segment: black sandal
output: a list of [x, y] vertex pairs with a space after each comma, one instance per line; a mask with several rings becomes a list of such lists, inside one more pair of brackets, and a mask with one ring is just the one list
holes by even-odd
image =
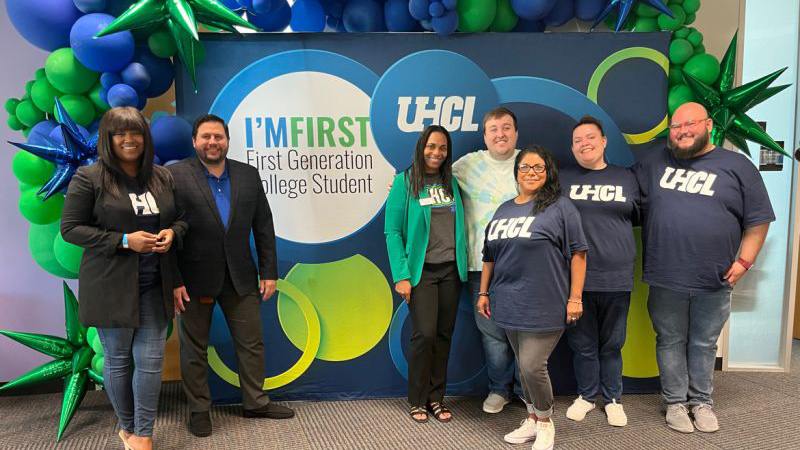
[[[412, 420], [418, 423], [425, 423], [429, 421], [428, 412], [425, 408], [418, 406], [415, 407], [411, 407], [410, 414]], [[419, 417], [415, 417], [419, 415], [425, 415], [421, 418]]]
[[[451, 421], [453, 416], [451, 411], [445, 407], [442, 403], [438, 402], [431, 402], [428, 406], [429, 411], [433, 414], [434, 418], [440, 422], [445, 423]], [[445, 418], [441, 417], [449, 412], [450, 417]]]

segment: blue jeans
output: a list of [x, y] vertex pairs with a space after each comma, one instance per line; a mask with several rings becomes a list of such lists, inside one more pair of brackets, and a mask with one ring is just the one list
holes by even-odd
[[141, 436], [152, 436], [159, 398], [167, 325], [161, 286], [156, 286], [140, 294], [139, 314], [140, 322], [139, 328], [97, 328], [103, 348], [105, 361], [103, 372], [104, 386], [123, 430]]
[[524, 395], [521, 385], [514, 353], [504, 329], [496, 325], [492, 319], [487, 319], [477, 312], [478, 293], [480, 292], [480, 282], [481, 272], [469, 271], [468, 276], [468, 284], [473, 302], [473, 311], [476, 323], [481, 335], [489, 381], [489, 391], [510, 400], [513, 386], [513, 392], [520, 397]]
[[621, 351], [626, 339], [627, 318], [630, 302], [631, 292], [592, 292], [584, 291], [583, 296], [583, 314], [576, 325], [566, 330], [568, 342], [574, 354], [573, 363], [579, 395], [589, 402], [594, 402], [598, 393], [602, 393], [603, 399], [607, 405], [613, 401], [620, 402], [623, 388], [622, 379], [622, 356]]
[[648, 301], [648, 309], [657, 340], [656, 351], [663, 396], [667, 405], [687, 403], [691, 406], [702, 404], [712, 406], [713, 374], [719, 335], [730, 314], [730, 296], [732, 288], [728, 287], [715, 292], [706, 293], [702, 292], [686, 293], [651, 286]]

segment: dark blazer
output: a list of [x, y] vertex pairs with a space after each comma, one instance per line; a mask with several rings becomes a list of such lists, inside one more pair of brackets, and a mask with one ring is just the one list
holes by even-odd
[[[276, 246], [272, 215], [266, 197], [258, 170], [249, 165], [228, 159], [226, 163], [230, 182], [230, 209], [227, 231], [222, 222], [202, 164], [197, 157], [192, 157], [166, 167], [172, 173], [176, 187], [176, 201], [180, 210], [185, 212], [185, 219], [190, 228], [177, 255], [179, 276], [174, 279], [174, 287], [185, 285], [190, 297], [216, 297], [221, 291], [227, 269], [237, 292], [241, 297], [258, 289], [258, 280], [277, 280]], [[258, 268], [254, 261], [250, 247], [250, 235], [252, 229], [258, 258]]]
[[[139, 231], [135, 215], [124, 186], [120, 187], [122, 194], [118, 199], [103, 190], [99, 162], [89, 166], [79, 168], [69, 185], [64, 204], [60, 229], [65, 241], [84, 248], [79, 271], [79, 314], [81, 322], [87, 326], [134, 328], [139, 327], [139, 253], [120, 247], [123, 234]], [[172, 247], [179, 246], [187, 224], [181, 220], [174, 201], [174, 185], [168, 190], [159, 194], [153, 193], [160, 212], [160, 229], [173, 228], [175, 235]], [[172, 248], [168, 253], [160, 255], [161, 283], [166, 315], [169, 321], [174, 315], [172, 269], [174, 265], [175, 252]]]

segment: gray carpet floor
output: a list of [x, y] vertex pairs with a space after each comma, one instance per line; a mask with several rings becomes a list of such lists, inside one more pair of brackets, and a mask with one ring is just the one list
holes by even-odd
[[[214, 434], [207, 438], [193, 438], [186, 429], [187, 409], [179, 383], [168, 383], [163, 386], [156, 428], [155, 449], [310, 449], [528, 449], [530, 444], [516, 446], [504, 443], [501, 436], [516, 427], [526, 414], [522, 403], [511, 403], [499, 414], [490, 415], [482, 412], [480, 398], [450, 398], [446, 401], [456, 417], [449, 423], [415, 424], [408, 416], [404, 399], [389, 399], [325, 402], [288, 402], [297, 412], [296, 418], [288, 420], [243, 419], [239, 405], [216, 406], [212, 411]], [[779, 449], [800, 450], [800, 341], [794, 340], [792, 370], [788, 373], [717, 372], [715, 380], [715, 407], [721, 423], [721, 431], [711, 434], [696, 432], [686, 436], [665, 427], [660, 395], [628, 395], [623, 398], [630, 425], [623, 428], [610, 427], [599, 409], [591, 412], [583, 422], [576, 423], [564, 418], [572, 397], [556, 397], [556, 449]], [[104, 391], [93, 391], [88, 393], [60, 444], [54, 444], [59, 412], [60, 394], [0, 397], [0, 449], [123, 449], [122, 445], [115, 433], [117, 422]]]

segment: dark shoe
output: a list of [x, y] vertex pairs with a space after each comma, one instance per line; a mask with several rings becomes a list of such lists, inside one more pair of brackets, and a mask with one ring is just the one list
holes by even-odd
[[209, 411], [203, 412], [192, 412], [190, 417], [189, 426], [189, 430], [194, 436], [201, 437], [206, 437], [212, 435], [212, 425]]
[[259, 418], [282, 419], [286, 419], [294, 417], [295, 414], [293, 410], [287, 407], [271, 403], [270, 403], [265, 406], [255, 409], [243, 409], [243, 416], [246, 418]]
[[[444, 423], [450, 422], [452, 419], [452, 412], [448, 409], [440, 402], [430, 402], [427, 407], [437, 421]], [[445, 413], [451, 415], [448, 417], [443, 417]]]

